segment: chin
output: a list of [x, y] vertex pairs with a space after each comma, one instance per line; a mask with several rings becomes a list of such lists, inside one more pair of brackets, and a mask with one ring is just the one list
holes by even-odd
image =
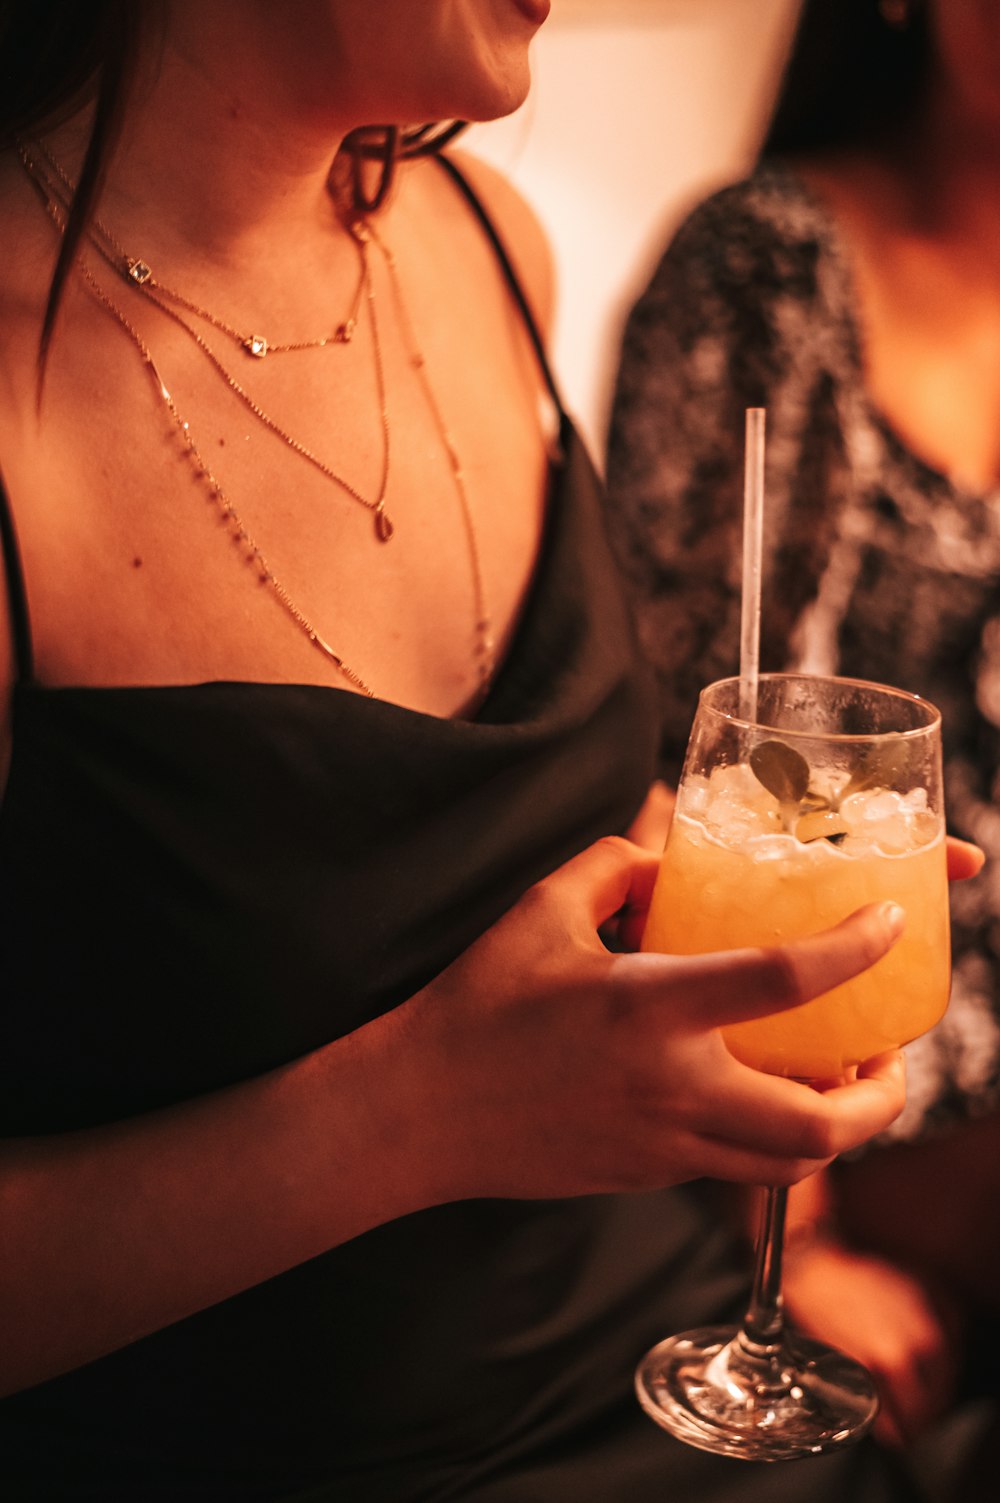
[[450, 117], [484, 122], [511, 114], [525, 102], [531, 88], [531, 72], [526, 50], [520, 50], [516, 56], [505, 60], [502, 64], [467, 73], [456, 92], [461, 98], [461, 109], [450, 111]]
[[481, 95], [469, 101], [464, 109], [454, 117], [476, 122], [486, 122], [502, 118], [513, 113], [523, 104], [528, 96], [530, 85], [530, 80], [521, 87], [511, 87], [505, 90], [495, 90], [488, 96]]

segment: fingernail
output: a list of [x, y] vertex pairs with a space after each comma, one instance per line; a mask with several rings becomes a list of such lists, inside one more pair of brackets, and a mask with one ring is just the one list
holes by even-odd
[[895, 902], [887, 902], [882, 905], [882, 917], [893, 938], [897, 937], [902, 931], [905, 925], [906, 917], [905, 910]]

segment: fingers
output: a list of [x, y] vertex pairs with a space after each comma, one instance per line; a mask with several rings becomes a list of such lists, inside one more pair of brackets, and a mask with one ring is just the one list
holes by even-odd
[[571, 911], [585, 909], [585, 917], [595, 930], [621, 910], [645, 912], [648, 907], [658, 868], [658, 859], [652, 852], [644, 851], [621, 837], [605, 837], [581, 852], [546, 878], [538, 885], [559, 903], [565, 902]]
[[665, 782], [657, 780], [650, 787], [645, 801], [627, 832], [629, 840], [660, 857], [663, 852], [672, 817], [675, 795]]
[[963, 880], [976, 876], [985, 864], [985, 854], [978, 846], [949, 835], [946, 842], [947, 871], [949, 880]]
[[905, 914], [895, 903], [880, 903], [861, 909], [838, 925], [820, 933], [770, 949], [747, 949], [688, 956], [618, 956], [619, 966], [643, 986], [656, 991], [686, 1018], [712, 1028], [787, 1010], [829, 990], [875, 963], [892, 945], [904, 928]]
[[692, 1139], [690, 1161], [698, 1164], [698, 1176], [731, 1183], [757, 1187], [764, 1184], [776, 1187], [786, 1187], [796, 1183], [821, 1169], [827, 1161], [798, 1157], [788, 1154], [757, 1151], [741, 1143], [706, 1138]]
[[905, 1061], [902, 1052], [894, 1049], [868, 1061], [859, 1069], [856, 1081], [840, 1084], [824, 1092], [814, 1092], [823, 1109], [823, 1114], [829, 1135], [827, 1140], [834, 1153], [838, 1155], [861, 1144], [887, 1128], [903, 1109], [906, 1091]]
[[878, 1387], [883, 1410], [882, 1436], [888, 1443], [902, 1447], [912, 1444], [926, 1429], [946, 1412], [953, 1396], [952, 1362], [942, 1334], [928, 1325], [918, 1351], [876, 1352], [867, 1362]]
[[844, 1351], [862, 1363], [874, 1377], [882, 1404], [875, 1428], [882, 1440], [897, 1447], [910, 1444], [947, 1410], [953, 1398], [957, 1372], [956, 1351], [943, 1314], [921, 1282], [904, 1269], [842, 1243], [835, 1235], [825, 1235], [802, 1246], [791, 1245], [784, 1269], [785, 1304], [793, 1321], [812, 1336]]
[[790, 1183], [811, 1171], [802, 1167], [808, 1162], [815, 1168], [885, 1130], [905, 1105], [905, 1068], [902, 1054], [895, 1050], [868, 1062], [856, 1081], [822, 1092], [800, 1082], [763, 1074], [728, 1058], [714, 1074], [714, 1090], [704, 1092], [690, 1122], [722, 1150], [739, 1148], [757, 1155], [766, 1155], [785, 1165], [780, 1178], [759, 1182]]

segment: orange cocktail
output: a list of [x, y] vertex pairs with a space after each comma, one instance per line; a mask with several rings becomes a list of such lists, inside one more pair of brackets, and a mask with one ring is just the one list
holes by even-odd
[[934, 1026], [947, 1006], [951, 971], [938, 712], [924, 700], [884, 686], [804, 675], [764, 675], [754, 718], [741, 718], [736, 679], [709, 686], [701, 698], [679, 788], [673, 824], [659, 873], [642, 948], [686, 954], [782, 943], [830, 927], [868, 903], [892, 899], [907, 911], [905, 932], [892, 950], [867, 971], [798, 1008], [725, 1028], [726, 1044], [740, 1060], [763, 1071], [806, 1078], [829, 1078], [886, 1049], [900, 1046]]
[[778, 800], [757, 782], [748, 765], [735, 765], [685, 785], [658, 878], [642, 947], [676, 953], [696, 953], [778, 943], [829, 928], [865, 904], [892, 898], [907, 911], [906, 929], [894, 948], [871, 969], [798, 1008], [725, 1028], [727, 1047], [746, 1064], [771, 1073], [809, 1078], [836, 1076], [873, 1055], [913, 1039], [937, 1022], [945, 1010], [949, 989], [949, 935], [944, 837], [940, 819], [929, 809], [923, 788], [900, 795], [884, 788], [850, 794], [835, 812], [800, 815], [801, 836], [783, 828]]

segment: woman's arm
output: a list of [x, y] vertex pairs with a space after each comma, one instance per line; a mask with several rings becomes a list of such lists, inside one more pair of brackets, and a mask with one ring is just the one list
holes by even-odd
[[779, 949], [693, 957], [609, 953], [597, 938], [599, 925], [621, 909], [642, 917], [657, 863], [622, 840], [600, 841], [539, 884], [457, 961], [406, 1004], [284, 1069], [168, 1110], [89, 1131], [7, 1143], [0, 1166], [0, 1371], [7, 1392], [89, 1361], [410, 1211], [472, 1196], [552, 1197], [653, 1188], [705, 1175], [747, 1182], [790, 1183], [885, 1127], [903, 1105], [902, 1066], [895, 1054], [874, 1062], [856, 1083], [823, 1093], [747, 1069], [727, 1054], [716, 1025], [799, 1003], [876, 960], [895, 938], [896, 922], [882, 907], [867, 910], [826, 934]]
[[954, 1401], [960, 1366], [962, 1323], [959, 1299], [945, 1281], [929, 1279], [905, 1260], [889, 1260], [872, 1249], [852, 1243], [840, 1227], [828, 1170], [798, 1183], [790, 1196], [785, 1241], [783, 1292], [788, 1316], [799, 1328], [859, 1360], [875, 1378], [881, 1406], [875, 1424], [876, 1432], [885, 1443], [900, 1448], [910, 1445], [946, 1414]]

